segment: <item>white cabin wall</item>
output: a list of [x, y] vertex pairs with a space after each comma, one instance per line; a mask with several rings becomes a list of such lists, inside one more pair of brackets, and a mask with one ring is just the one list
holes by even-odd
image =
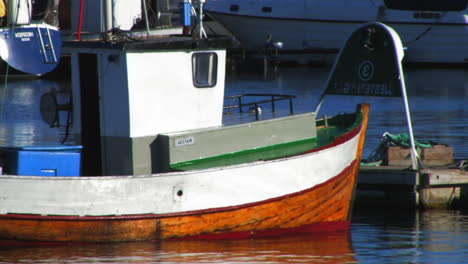
[[[127, 137], [131, 138], [138, 137], [153, 136], [162, 133], [217, 126], [222, 125], [222, 113], [224, 90], [224, 83], [225, 51], [218, 52], [218, 69], [216, 86], [209, 88], [196, 88], [193, 84], [191, 72], [192, 67], [191, 62], [192, 53], [180, 52], [145, 53], [134, 53], [120, 54], [113, 52], [99, 54], [99, 81], [101, 101], [101, 136], [116, 137]], [[111, 56], [115, 61], [109, 62]], [[154, 63], [163, 61], [168, 63]]]
[[[153, 136], [162, 133], [217, 126], [222, 125], [222, 118], [225, 76], [225, 51], [218, 51], [218, 69], [216, 86], [209, 88], [197, 88], [193, 86], [191, 58], [192, 53], [182, 52], [129, 53], [110, 51], [98, 54], [99, 81], [101, 132], [101, 136], [116, 137], [138, 137]], [[73, 68], [72, 80], [74, 112], [74, 118], [75, 122], [73, 127], [75, 134], [79, 134], [81, 130], [80, 101], [80, 86], [78, 60], [78, 53], [71, 53]], [[165, 61], [168, 63], [153, 63], [159, 61]]]
[[[153, 173], [158, 170], [156, 161], [157, 157], [154, 152], [157, 148], [156, 141], [158, 134], [162, 133], [217, 126], [222, 125], [222, 120], [225, 74], [225, 58], [226, 52], [222, 50], [212, 51], [218, 54], [217, 82], [215, 86], [210, 88], [198, 88], [194, 87], [192, 76], [192, 52], [182, 51], [141, 52], [134, 52], [115, 50], [102, 51], [98, 53], [94, 49], [82, 50], [82, 54], [93, 53], [97, 55], [99, 98], [100, 139], [101, 143], [102, 173], [106, 175], [141, 174]], [[82, 127], [81, 108], [80, 92], [87, 87], [81, 87], [77, 52], [71, 52], [72, 62], [72, 87], [73, 91], [74, 117], [73, 133], [76, 137], [79, 144], [84, 144], [79, 141]]]
[[[192, 76], [192, 52], [182, 51], [141, 52], [133, 52], [117, 50], [109, 50], [97, 53], [99, 97], [99, 110], [102, 171], [103, 175], [121, 175], [153, 173], [158, 170], [155, 151], [158, 147], [156, 141], [158, 134], [162, 133], [217, 126], [222, 125], [222, 120], [225, 74], [225, 51], [215, 51], [218, 55], [217, 81], [215, 86], [210, 88], [198, 88], [194, 87]], [[80, 112], [80, 93], [82, 88], [80, 84], [78, 61], [78, 53], [72, 53], [73, 72], [72, 77], [74, 100], [74, 133], [79, 140], [82, 126]], [[91, 48], [88, 53], [96, 53]]]
[[209, 88], [197, 88], [193, 85], [191, 58], [193, 53], [179, 52], [139, 53], [127, 53], [130, 111], [130, 137], [143, 137], [162, 133], [222, 125], [222, 113], [224, 90], [225, 51], [218, 51], [218, 63], [217, 82], [216, 86]]
[[178, 52], [130, 53], [109, 51], [98, 55], [99, 71], [101, 126], [101, 136], [118, 137], [136, 137], [153, 136], [162, 133], [217, 126], [222, 125], [222, 113], [224, 90], [225, 51], [218, 52], [218, 69], [216, 86], [209, 88], [197, 88], [193, 86], [191, 58], [192, 53]]

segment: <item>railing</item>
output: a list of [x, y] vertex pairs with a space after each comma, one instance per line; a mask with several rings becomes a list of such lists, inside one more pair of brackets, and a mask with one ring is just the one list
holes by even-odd
[[[293, 114], [293, 110], [292, 99], [297, 96], [292, 95], [270, 94], [244, 94], [238, 95], [227, 96], [223, 99], [227, 100], [231, 100], [230, 104], [224, 107], [223, 109], [228, 109], [227, 113], [231, 113], [234, 109], [238, 108], [240, 113], [244, 112], [243, 107], [249, 107], [249, 110], [253, 108], [255, 112], [256, 120], [260, 119], [259, 118], [259, 105], [271, 103], [271, 111], [275, 113], [275, 102], [289, 100], [289, 104], [290, 114]], [[266, 97], [270, 98], [261, 100], [244, 102], [248, 99], [244, 98], [250, 98], [253, 97]]]

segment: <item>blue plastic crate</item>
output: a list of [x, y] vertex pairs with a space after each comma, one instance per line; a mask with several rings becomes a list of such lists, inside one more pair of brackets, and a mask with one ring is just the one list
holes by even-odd
[[46, 176], [80, 176], [81, 148], [81, 146], [34, 146], [32, 147], [11, 147], [2, 149], [6, 154], [6, 165], [4, 169], [5, 173], [13, 175]]

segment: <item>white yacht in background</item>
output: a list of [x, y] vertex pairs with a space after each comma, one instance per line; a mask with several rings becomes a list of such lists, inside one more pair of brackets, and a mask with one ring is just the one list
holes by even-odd
[[286, 0], [209, 0], [205, 6], [205, 10], [212, 18], [220, 23], [236, 37], [247, 51], [263, 51], [275, 43], [279, 43], [280, 60], [295, 60], [305, 62], [316, 60], [332, 61], [338, 50], [352, 30], [359, 24], [370, 21], [379, 21], [392, 26], [399, 34], [406, 49], [405, 61], [413, 63], [432, 63], [441, 64], [450, 63], [461, 64], [468, 63], [468, 21], [467, 0], [436, 1], [432, 0]]

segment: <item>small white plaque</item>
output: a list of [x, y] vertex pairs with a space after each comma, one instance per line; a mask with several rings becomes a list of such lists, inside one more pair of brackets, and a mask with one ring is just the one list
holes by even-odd
[[175, 141], [175, 147], [179, 147], [188, 145], [192, 145], [196, 142], [195, 141], [194, 137], [185, 137], [181, 138], [176, 138]]

